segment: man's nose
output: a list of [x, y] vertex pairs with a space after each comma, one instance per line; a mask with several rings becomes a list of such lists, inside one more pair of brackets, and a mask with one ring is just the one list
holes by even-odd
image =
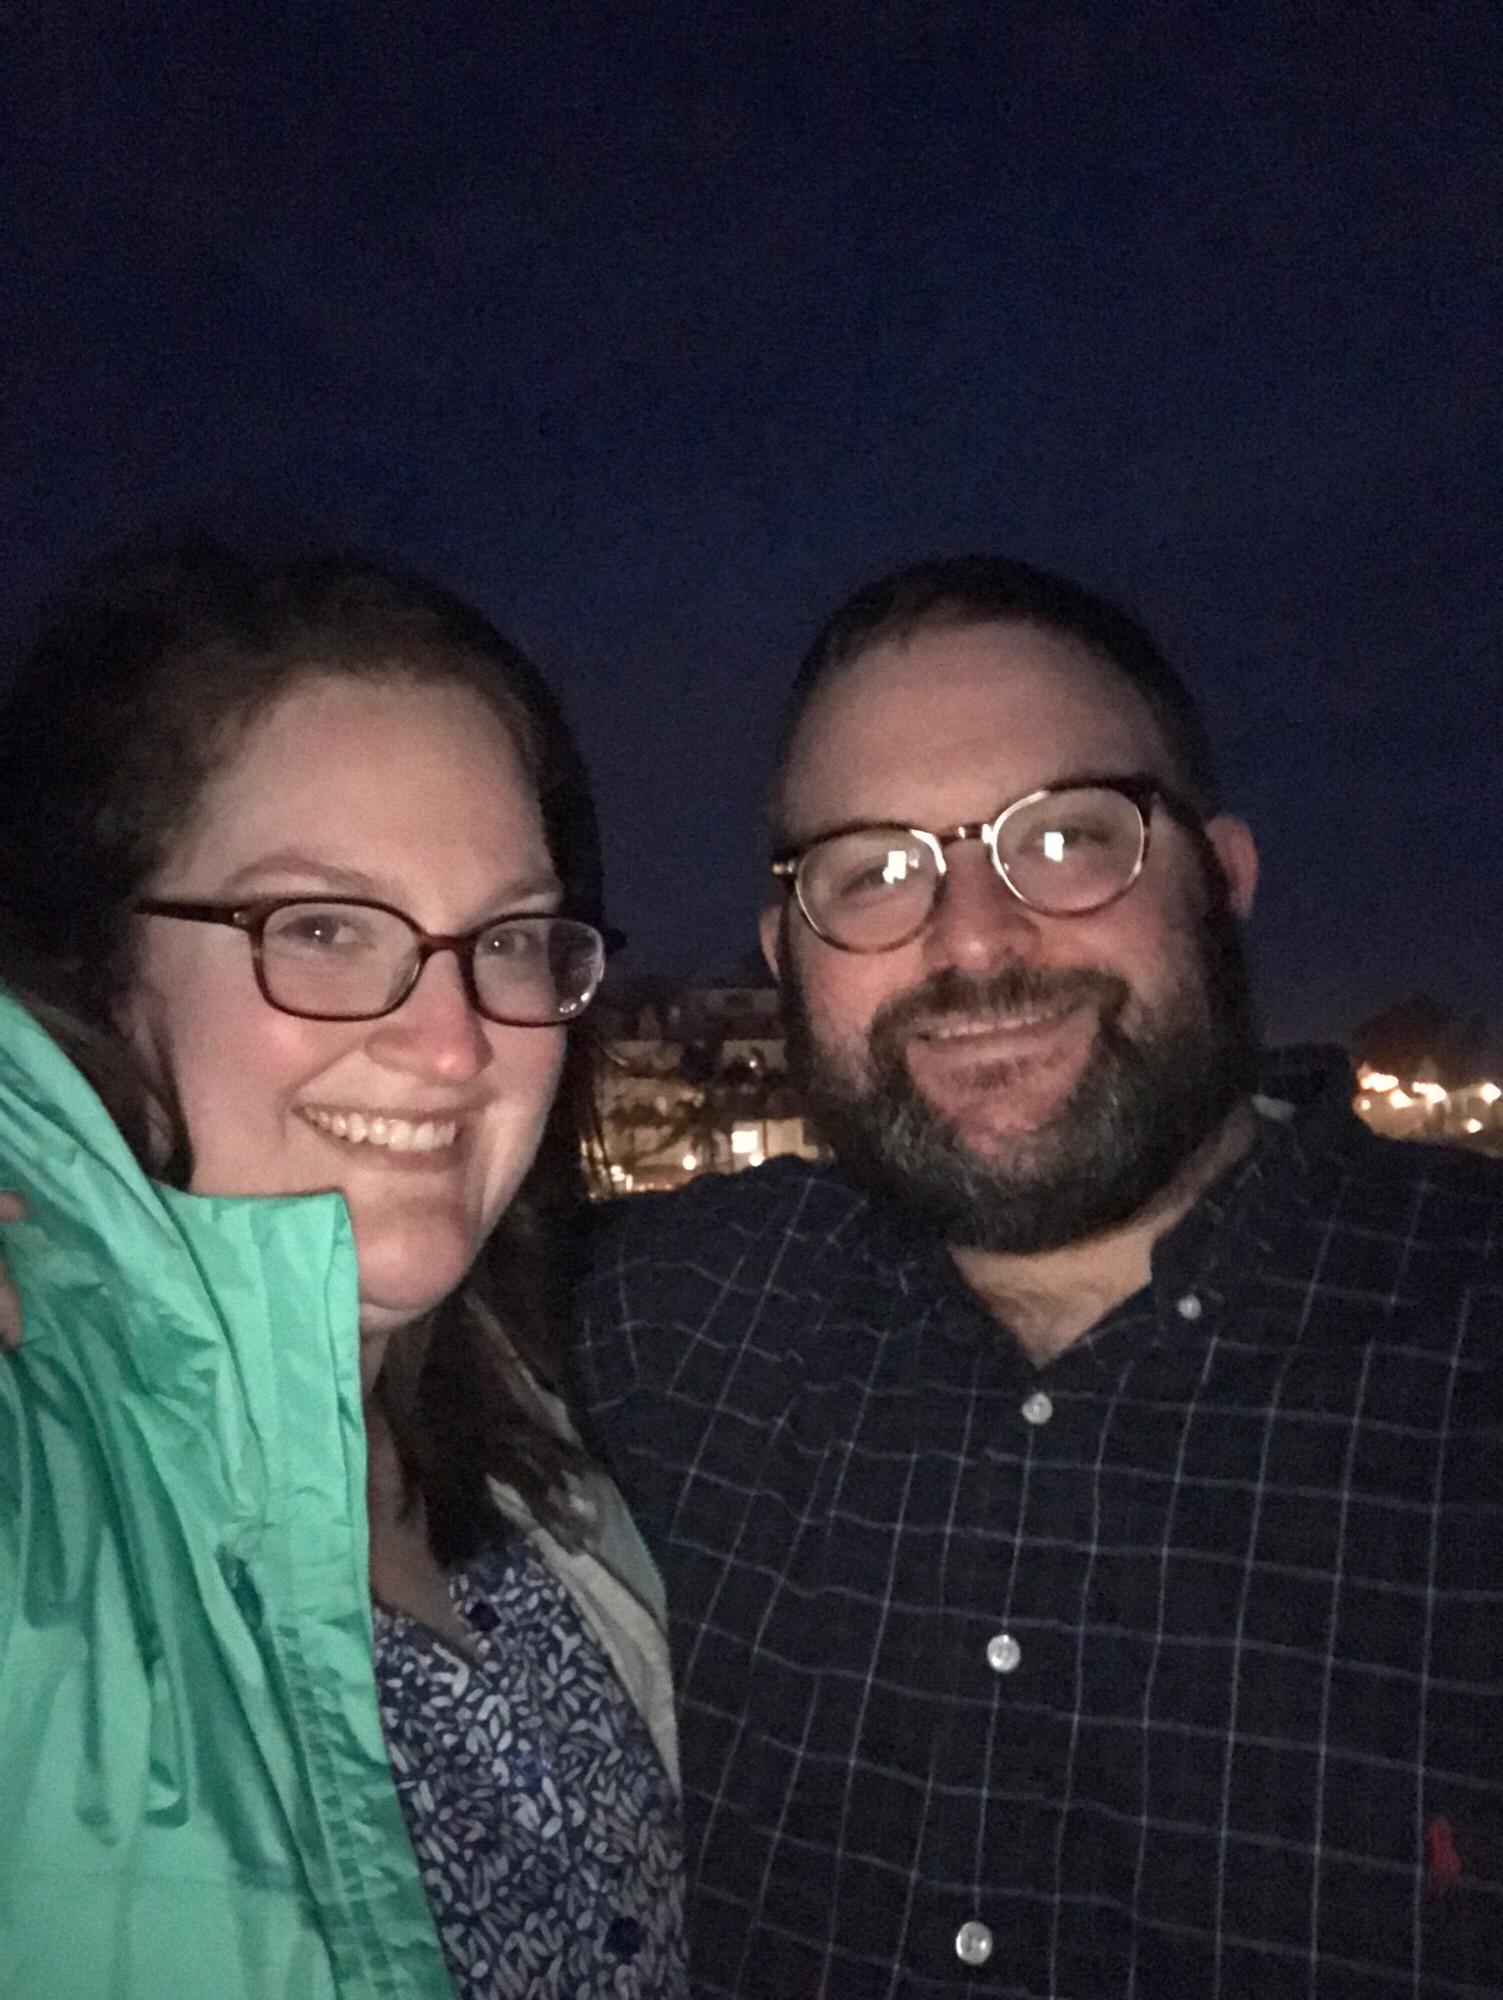
[[947, 965], [970, 971], [988, 971], [1003, 963], [1035, 958], [1041, 942], [1041, 918], [1013, 893], [996, 869], [985, 847], [952, 845], [947, 856], [947, 870], [924, 941], [935, 971]]

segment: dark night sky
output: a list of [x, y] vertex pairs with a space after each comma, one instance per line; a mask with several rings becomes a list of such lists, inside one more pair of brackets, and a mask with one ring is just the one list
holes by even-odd
[[1129, 598], [1204, 691], [1234, 798], [1259, 826], [1267, 871], [1255, 943], [1274, 1030], [1329, 1034], [1420, 985], [1499, 1019], [1503, 884], [1496, 827], [1503, 620], [1498, 98], [1503, 22], [1496, 0], [1259, 4], [1220, 0], [996, 0], [989, 7], [813, 0], [790, 6], [551, 4], [83, 8], [26, 0], [11, 9], [12, 156], [4, 171], [8, 520], [0, 582], [10, 619], [111, 537], [182, 517], [286, 519], [403, 556], [477, 598], [554, 669], [599, 780], [615, 913], [636, 937], [635, 966], [720, 972], [748, 945], [763, 853], [755, 807], [771, 718], [797, 651], [822, 611], [869, 574], [922, 552], [985, 547], [1029, 556]]

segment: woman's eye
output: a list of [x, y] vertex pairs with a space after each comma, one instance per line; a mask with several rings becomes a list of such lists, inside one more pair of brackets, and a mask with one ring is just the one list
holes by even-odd
[[285, 915], [276, 921], [270, 936], [275, 945], [312, 954], [352, 953], [371, 948], [370, 926], [349, 913], [323, 910], [302, 912]]
[[545, 925], [509, 924], [499, 926], [482, 936], [477, 947], [481, 956], [492, 960], [529, 961], [547, 953], [547, 930]]

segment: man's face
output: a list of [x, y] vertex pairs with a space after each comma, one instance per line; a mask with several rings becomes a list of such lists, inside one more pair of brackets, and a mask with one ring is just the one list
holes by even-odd
[[[894, 951], [853, 955], [818, 938], [794, 907], [765, 911], [762, 942], [785, 990], [791, 1062], [841, 1156], [955, 1243], [1022, 1254], [1080, 1240], [1137, 1214], [1216, 1128], [1249, 1086], [1254, 1046], [1238, 926], [1250, 903], [1257, 864], [1247, 829], [1224, 817], [1208, 822], [1203, 842], [1155, 806], [1142, 875], [1119, 901], [1089, 915], [1045, 916], [1015, 898], [979, 841], [951, 844], [943, 893], [926, 929]], [[931, 630], [874, 649], [834, 675], [806, 714], [786, 770], [782, 816], [792, 845], [846, 822], [877, 819], [938, 832], [993, 817], [1015, 798], [1074, 776], [1145, 773], [1175, 783], [1169, 753], [1147, 708], [1120, 675], [1069, 641], [1025, 624], [997, 623]]]

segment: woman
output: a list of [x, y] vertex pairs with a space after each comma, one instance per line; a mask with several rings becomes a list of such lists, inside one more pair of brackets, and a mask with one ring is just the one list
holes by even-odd
[[11, 1833], [0, 1833], [0, 1987], [10, 2000], [257, 1995], [673, 1995], [681, 1991], [680, 1882], [665, 1675], [644, 1555], [547, 1397], [551, 1233], [577, 1181], [583, 1053], [571, 1034], [603, 967], [593, 815], [566, 727], [533, 668], [479, 616], [435, 588], [354, 559], [257, 566], [208, 548], [118, 566], [68, 608], [28, 662], [0, 722], [0, 973], [91, 1078], [115, 1125], [26, 1015], [0, 1002], [0, 1183], [26, 1187], [37, 1222], [11, 1231], [28, 1341], [0, 1374], [0, 1731]]

